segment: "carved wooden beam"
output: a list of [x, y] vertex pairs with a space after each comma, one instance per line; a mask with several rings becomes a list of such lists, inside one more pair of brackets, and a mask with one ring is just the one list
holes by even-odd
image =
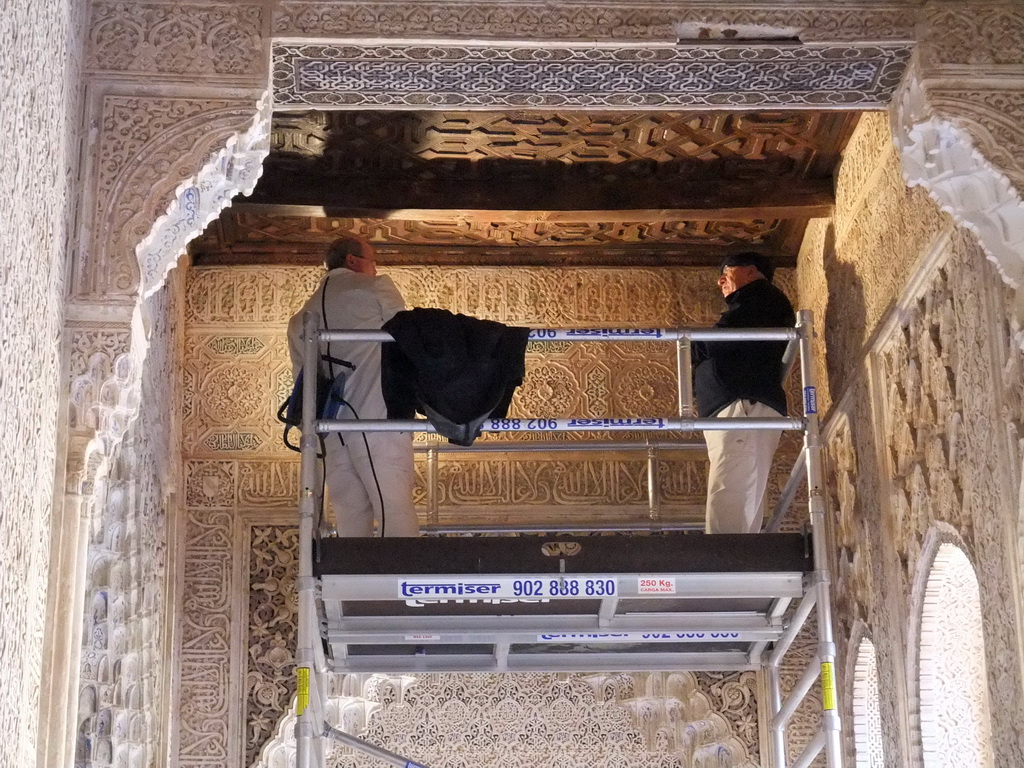
[[286, 190], [277, 184], [256, 192], [248, 205], [261, 205], [264, 214], [446, 221], [543, 222], [584, 222], [618, 220], [750, 219], [815, 218], [831, 216], [834, 199], [832, 179], [707, 179], [672, 182], [649, 179], [634, 183], [612, 184], [593, 179], [583, 183], [546, 186], [512, 180], [502, 184], [461, 181], [407, 181], [392, 187], [385, 179], [375, 184], [304, 185], [298, 182]]
[[[586, 266], [621, 267], [634, 266], [676, 266], [699, 267], [718, 266], [726, 255], [739, 249], [736, 245], [712, 244], [670, 244], [656, 243], [607, 246], [533, 246], [517, 247], [456, 245], [377, 244], [377, 262], [382, 265], [434, 266], [551, 266], [555, 267]], [[317, 243], [259, 243], [255, 244], [234, 244], [209, 250], [195, 249], [192, 253], [193, 263], [198, 266], [263, 265], [318, 266], [322, 264], [324, 245]], [[796, 267], [796, 252], [780, 252], [773, 247], [751, 246], [771, 255], [776, 265], [782, 267]]]
[[520, 206], [504, 208], [462, 208], [454, 206], [424, 208], [392, 207], [350, 207], [332, 204], [321, 205], [271, 204], [244, 203], [236, 208], [275, 216], [428, 221], [434, 222], [549, 223], [589, 223], [613, 221], [644, 221], [727, 220], [731, 221], [823, 218], [831, 216], [834, 202], [830, 179], [823, 182], [791, 182], [758, 200], [748, 198], [729, 201], [709, 196], [702, 200], [675, 201], [687, 205], [654, 207], [630, 206], [607, 208], [543, 208], [521, 205], [528, 200], [519, 200]]

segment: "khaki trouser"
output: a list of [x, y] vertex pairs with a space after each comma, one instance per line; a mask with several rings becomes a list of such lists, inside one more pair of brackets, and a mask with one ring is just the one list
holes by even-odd
[[[706, 533], [759, 533], [763, 521], [765, 493], [774, 455], [781, 437], [781, 430], [732, 430], [704, 432], [710, 462], [706, 514]], [[748, 400], [737, 400], [715, 415], [719, 418], [735, 417], [770, 418], [782, 418], [781, 414], [766, 405]]]
[[344, 446], [338, 434], [325, 435], [325, 468], [329, 502], [334, 513], [339, 537], [418, 536], [419, 529], [413, 502], [414, 466], [411, 432], [379, 432], [375, 433], [344, 433]]

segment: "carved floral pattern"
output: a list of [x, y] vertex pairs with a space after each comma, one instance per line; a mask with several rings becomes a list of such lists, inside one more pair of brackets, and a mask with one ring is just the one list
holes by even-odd
[[275, 36], [332, 37], [368, 36], [466, 38], [474, 39], [641, 40], [675, 41], [677, 37], [725, 39], [737, 28], [756, 29], [763, 35], [798, 35], [803, 40], [904, 40], [913, 38], [915, 16], [911, 10], [898, 6], [850, 9], [830, 8], [740, 8], [690, 9], [680, 6], [669, 8], [655, 3], [633, 2], [598, 8], [582, 2], [566, 2], [555, 6], [530, 2], [513, 5], [491, 2], [450, 2], [442, 6], [426, 7], [418, 3], [336, 2], [285, 0], [274, 18]]
[[[60, 350], [67, 254], [75, 197], [73, 193], [78, 156], [77, 121], [82, 99], [80, 50], [84, 33], [83, 4], [58, 2], [6, 8], [0, 16], [0, 64], [5, 80], [0, 99], [5, 148], [0, 164], [4, 183], [0, 185], [0, 273], [4, 300], [0, 304], [0, 355], [7, 369], [0, 382], [0, 427], [5, 437], [0, 447], [0, 561], [3, 565], [0, 604], [4, 619], [0, 634], [0, 672], [9, 683], [0, 687], [0, 726], [5, 734], [4, 759], [27, 765], [36, 762], [38, 741], [50, 735], [39, 732], [39, 706], [50, 707], [50, 672], [44, 662], [49, 571], [51, 566], [50, 530], [62, 520], [54, 511], [54, 481], [58, 460], [58, 420], [63, 382]], [[53, 722], [63, 722], [64, 711], [52, 710]]]
[[294, 653], [297, 638], [296, 629], [297, 609], [294, 586], [297, 570], [298, 528], [281, 526], [252, 526], [250, 535], [249, 549], [249, 596], [246, 684], [247, 701], [246, 706], [245, 766], [252, 765], [265, 741], [276, 727], [281, 715], [287, 711], [295, 692]]
[[[749, 704], [753, 701], [753, 675], [707, 676], [682, 673], [674, 674], [620, 676], [609, 687], [604, 676], [538, 674], [494, 675], [427, 675], [405, 688], [390, 685], [371, 699], [381, 705], [368, 718], [362, 737], [427, 764], [470, 765], [477, 762], [521, 767], [557, 764], [606, 764], [676, 768], [713, 759], [738, 768], [756, 765], [756, 750], [751, 753], [732, 728], [737, 719], [745, 724], [750, 716]], [[340, 768], [354, 768], [362, 762], [340, 749], [332, 764]], [[725, 711], [712, 709], [706, 689], [717, 686], [719, 701], [727, 701]], [[621, 677], [633, 677], [632, 684], [623, 686]]]
[[925, 13], [925, 32], [922, 42], [926, 65], [931, 66], [970, 65], [1019, 65], [1024, 63], [1024, 14], [1015, 3], [977, 3], [968, 8], [960, 5], [943, 3], [930, 6]]
[[258, 74], [263, 67], [262, 29], [263, 7], [258, 4], [231, 3], [194, 5], [151, 2], [97, 2], [92, 4], [86, 65], [92, 71], [131, 72], [135, 74], [194, 75], [242, 78], [259, 81]]

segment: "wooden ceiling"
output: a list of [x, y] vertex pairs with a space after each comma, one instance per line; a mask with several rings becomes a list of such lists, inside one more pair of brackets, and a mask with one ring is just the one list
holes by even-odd
[[831, 214], [834, 170], [858, 116], [852, 112], [510, 112], [333, 111], [274, 115], [270, 155], [253, 196], [239, 199], [190, 246], [195, 264], [319, 263], [326, 244], [341, 233], [359, 233], [375, 243], [381, 264], [650, 266], [717, 264], [726, 253], [751, 248], [772, 254], [780, 266], [793, 265], [808, 219]]

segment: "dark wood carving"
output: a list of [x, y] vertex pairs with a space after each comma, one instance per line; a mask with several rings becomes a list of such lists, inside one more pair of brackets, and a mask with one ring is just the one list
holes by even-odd
[[807, 219], [831, 214], [833, 170], [856, 117], [844, 112], [673, 113], [393, 112], [354, 111], [293, 113], [275, 116], [270, 157], [253, 197], [230, 208], [191, 248], [197, 263], [310, 263], [318, 260], [326, 243], [341, 233], [359, 233], [377, 244], [382, 264], [552, 264], [639, 265], [716, 263], [727, 251], [750, 247], [775, 254], [781, 264], [793, 264]]

